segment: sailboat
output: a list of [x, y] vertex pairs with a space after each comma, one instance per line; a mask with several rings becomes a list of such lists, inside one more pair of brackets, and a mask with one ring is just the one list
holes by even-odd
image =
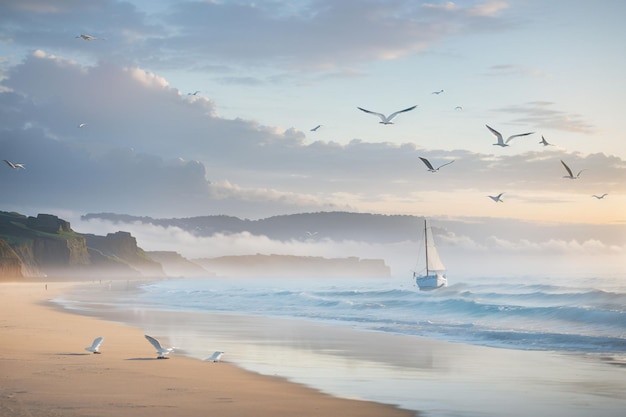
[[439, 257], [438, 252], [435, 246], [431, 227], [427, 225], [426, 219], [424, 222], [424, 238], [425, 260], [426, 264], [425, 275], [419, 275], [415, 271], [413, 275], [420, 290], [431, 290], [447, 286], [446, 269]]

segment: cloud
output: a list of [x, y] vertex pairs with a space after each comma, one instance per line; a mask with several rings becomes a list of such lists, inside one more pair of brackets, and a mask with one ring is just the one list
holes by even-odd
[[517, 116], [513, 121], [513, 123], [534, 126], [537, 128], [548, 129], [588, 134], [594, 134], [598, 132], [597, 128], [589, 122], [585, 120], [583, 116], [579, 114], [569, 113], [554, 108], [555, 103], [543, 101], [536, 101], [518, 105], [514, 105], [498, 109], [497, 111], [511, 114]]
[[549, 77], [549, 74], [539, 69], [526, 67], [521, 65], [515, 64], [501, 64], [497, 65], [494, 65], [489, 68], [487, 73], [483, 74], [483, 75], [491, 77], [519, 76], [528, 77], [536, 77], [540, 78]]
[[508, 2], [500, 0], [486, 0], [469, 9], [469, 15], [483, 16], [494, 17], [499, 16], [501, 12], [509, 7]]
[[[227, 66], [236, 72], [247, 73], [246, 67], [281, 67], [298, 70], [335, 73], [338, 69], [353, 68], [363, 62], [395, 59], [424, 51], [452, 35], [505, 29], [507, 25], [498, 25], [499, 13], [507, 7], [503, 1], [487, 1], [473, 5], [460, 3], [424, 4], [402, 0], [390, 0], [383, 3], [375, 0], [346, 1], [314, 0], [295, 4], [289, 1], [255, 2], [175, 2], [160, 10], [154, 6], [144, 11], [129, 3], [118, 1], [76, 2], [46, 2], [30, 1], [0, 5], [1, 36], [21, 45], [37, 48], [51, 48], [63, 52], [78, 52], [83, 55], [124, 65], [162, 69], [175, 67], [196, 70], [210, 66]], [[69, 33], [66, 27], [76, 27], [76, 20], [82, 23], [75, 31], [106, 38], [106, 42], [84, 42], [73, 38], [80, 33]], [[232, 75], [233, 80], [246, 80], [248, 76]], [[483, 24], [485, 17], [490, 19], [490, 25]]]
[[[556, 148], [545, 149], [534, 140], [523, 138], [512, 145], [523, 151], [512, 154], [507, 150], [489, 154], [460, 150], [423, 149], [411, 143], [371, 142], [355, 139], [345, 144], [320, 140], [306, 144], [304, 132], [261, 125], [253, 120], [222, 118], [215, 102], [203, 96], [189, 97], [158, 74], [136, 67], [126, 67], [105, 63], [87, 66], [66, 58], [38, 50], [10, 70], [1, 84], [6, 88], [0, 95], [3, 155], [28, 164], [27, 172], [0, 171], [0, 176], [10, 178], [6, 191], [16, 194], [24, 205], [69, 205], [84, 211], [112, 211], [156, 215], [195, 215], [220, 212], [250, 217], [259, 217], [270, 214], [338, 209], [395, 213], [405, 210], [436, 210], [441, 204], [461, 210], [454, 202], [461, 198], [483, 200], [488, 193], [506, 191], [508, 198], [538, 206], [541, 201], [574, 200], [576, 195], [602, 192], [617, 193], [624, 189], [623, 178], [626, 166], [622, 158], [601, 154], [583, 155]], [[586, 169], [584, 180], [564, 182], [560, 158], [576, 169]], [[420, 155], [436, 163], [455, 159], [453, 164], [434, 174], [428, 173], [419, 159]], [[560, 112], [550, 109], [551, 103], [528, 104], [533, 111], [553, 117]], [[526, 114], [524, 107], [509, 109], [514, 114]], [[485, 128], [481, 128], [487, 144], [492, 135]], [[78, 123], [88, 123], [84, 129], [77, 128]], [[54, 192], [61, 186], [65, 193]]]

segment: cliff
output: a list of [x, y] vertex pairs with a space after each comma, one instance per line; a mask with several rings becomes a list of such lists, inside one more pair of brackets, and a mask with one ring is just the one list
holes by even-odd
[[373, 277], [387, 277], [391, 275], [390, 269], [383, 260], [373, 259], [361, 259], [356, 257], [340, 258], [307, 257], [303, 256], [281, 255], [259, 255], [229, 256], [211, 258], [195, 259], [194, 261], [209, 270], [223, 276], [240, 277], [276, 277], [299, 278], [325, 278], [358, 277], [362, 278]]
[[40, 214], [36, 217], [28, 217], [18, 213], [0, 212], [0, 252], [0, 279], [18, 279], [26, 277], [57, 276], [65, 276], [120, 275], [127, 277], [144, 275], [162, 277], [164, 274], [160, 264], [150, 259], [137, 244], [136, 239], [126, 232], [120, 232], [102, 237], [77, 233], [71, 229], [70, 223], [51, 214]]
[[125, 263], [145, 276], [156, 277], [163, 277], [165, 274], [160, 263], [154, 261], [138, 246], [135, 238], [128, 232], [119, 231], [115, 233], [110, 233], [105, 236], [100, 236], [89, 234], [84, 235], [87, 241], [87, 246], [98, 251], [107, 258]]
[[20, 258], [17, 254], [6, 241], [0, 239], [0, 279], [8, 279], [23, 278], [22, 269], [22, 262]]

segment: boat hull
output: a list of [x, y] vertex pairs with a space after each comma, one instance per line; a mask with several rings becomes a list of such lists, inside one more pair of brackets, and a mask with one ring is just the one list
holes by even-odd
[[415, 276], [416, 282], [420, 290], [432, 290], [448, 286], [447, 285], [447, 279], [445, 275], [441, 274], [431, 274], [433, 275], [419, 276]]

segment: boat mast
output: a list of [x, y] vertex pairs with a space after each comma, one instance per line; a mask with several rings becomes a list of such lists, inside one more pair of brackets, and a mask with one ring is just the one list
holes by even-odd
[[427, 277], [429, 275], [428, 260], [428, 248], [427, 233], [427, 229], [426, 218], [424, 221], [424, 239], [425, 253], [426, 269], [426, 273]]

